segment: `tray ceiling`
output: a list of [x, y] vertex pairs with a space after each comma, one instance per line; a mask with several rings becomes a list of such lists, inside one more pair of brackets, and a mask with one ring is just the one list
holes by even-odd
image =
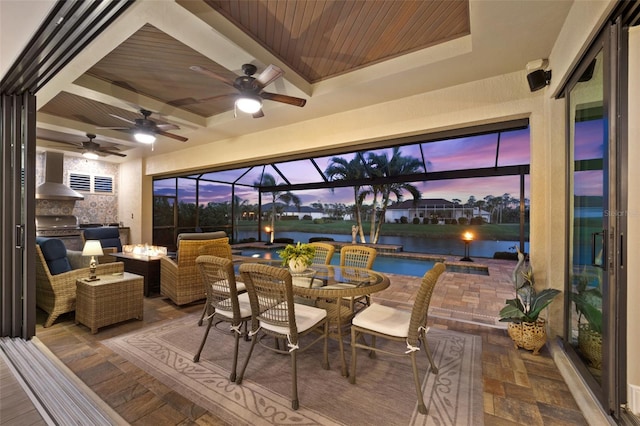
[[[38, 98], [38, 125], [39, 129], [77, 136], [92, 133], [105, 140], [116, 141], [120, 147], [145, 156], [186, 146], [312, 118], [316, 116], [410, 95], [449, 85], [524, 68], [526, 61], [548, 54], [553, 40], [531, 42], [515, 57], [504, 57], [503, 64], [483, 63], [478, 65], [475, 77], [454, 62], [446, 72], [437, 67], [446, 61], [460, 61], [489, 43], [488, 29], [500, 36], [502, 45], [487, 49], [517, 52], [514, 45], [527, 36], [522, 34], [506, 40], [503, 35], [517, 27], [524, 31], [546, 27], [556, 35], [569, 8], [564, 2], [510, 2], [428, 1], [302, 1], [290, 0], [268, 1], [227, 0], [159, 2], [143, 0], [137, 2], [88, 49]], [[258, 119], [233, 111], [235, 89], [215, 79], [190, 70], [193, 65], [204, 67], [232, 80], [241, 73], [242, 63], [256, 64], [259, 73], [272, 63], [283, 69], [286, 73], [265, 88], [270, 92], [303, 98], [308, 102], [304, 108], [268, 101], [264, 102], [265, 117]], [[116, 116], [132, 121], [141, 117], [140, 108], [154, 111], [150, 118], [158, 124], [175, 124], [181, 128], [170, 132], [190, 139], [185, 143], [160, 136], [153, 151], [136, 143], [129, 131], [97, 129], [127, 124]], [[548, 8], [545, 13], [534, 13], [536, 3]], [[439, 45], [451, 47], [432, 54], [431, 49]], [[220, 96], [209, 102], [200, 99]], [[504, 18], [514, 20], [505, 26]]]

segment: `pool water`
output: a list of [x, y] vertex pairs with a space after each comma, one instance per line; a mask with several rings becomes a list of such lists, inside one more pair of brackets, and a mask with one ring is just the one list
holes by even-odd
[[[393, 256], [386, 256], [383, 254], [378, 254], [373, 265], [373, 269], [379, 272], [421, 277], [432, 268], [436, 261], [429, 259], [416, 259]], [[249, 250], [243, 250], [240, 254], [243, 256], [277, 260], [280, 258], [276, 251], [254, 249]], [[488, 275], [487, 268], [470, 267], [455, 265], [447, 265], [447, 271], [481, 275]], [[340, 261], [340, 255], [337, 251], [333, 256], [330, 263], [333, 265], [339, 265]]]

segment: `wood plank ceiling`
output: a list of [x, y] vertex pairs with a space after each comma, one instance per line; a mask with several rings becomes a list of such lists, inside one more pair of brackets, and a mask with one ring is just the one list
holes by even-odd
[[395, 0], [357, 1], [337, 1], [333, 0], [295, 1], [205, 0], [207, 4], [220, 13], [305, 78], [308, 82], [313, 83], [440, 43], [470, 34], [469, 1], [442, 0], [430, 1], [399, 1]]
[[[315, 83], [399, 56], [470, 34], [469, 0], [401, 1], [391, 0], [360, 1], [300, 0], [255, 1], [238, 0], [203, 0], [203, 9], [219, 13], [310, 84]], [[193, 65], [205, 67], [232, 80], [241, 72], [239, 62], [236, 69], [229, 69], [147, 23], [93, 65], [73, 84], [95, 91], [96, 82], [102, 82], [102, 92], [115, 98], [124, 91], [129, 96], [121, 102], [133, 107], [128, 109], [98, 101], [99, 96], [84, 96], [81, 90], [61, 91], [38, 110], [51, 117], [81, 124], [79, 134], [101, 132], [92, 129], [126, 125], [125, 120], [133, 121], [142, 116], [134, 111], [144, 104], [143, 99], [154, 99], [163, 105], [155, 110], [151, 118], [158, 124], [168, 123], [161, 114], [173, 115], [180, 110], [205, 118], [233, 110], [235, 89], [217, 80], [188, 69]], [[113, 147], [125, 150], [137, 147], [128, 131], [122, 137], [128, 145]], [[216, 97], [205, 102], [198, 100], [209, 97]]]

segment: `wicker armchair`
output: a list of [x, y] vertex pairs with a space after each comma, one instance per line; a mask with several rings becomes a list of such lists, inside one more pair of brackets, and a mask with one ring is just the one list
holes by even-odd
[[[433, 268], [424, 275], [413, 307], [411, 311], [380, 305], [375, 303], [359, 312], [353, 319], [351, 329], [351, 342], [352, 354], [351, 358], [350, 383], [355, 384], [356, 380], [357, 348], [370, 349], [372, 356], [377, 351], [392, 355], [404, 356], [408, 355], [411, 359], [418, 404], [418, 411], [422, 414], [427, 414], [422, 392], [422, 382], [419, 376], [417, 366], [416, 353], [422, 346], [430, 364], [430, 371], [435, 374], [438, 372], [428, 346], [426, 338], [429, 303], [436, 283], [439, 277], [444, 271], [445, 267], [443, 263], [436, 263]], [[402, 351], [394, 352], [381, 349], [375, 347], [376, 337], [380, 337], [402, 343]], [[371, 344], [359, 343], [357, 338], [364, 334], [371, 335]]]
[[[36, 305], [49, 314], [49, 315], [43, 327], [48, 327], [52, 325], [59, 315], [69, 312], [75, 311], [76, 301], [76, 281], [81, 278], [87, 278], [89, 275], [89, 267], [85, 268], [72, 270], [53, 275], [50, 270], [42, 251], [39, 245], [36, 245]], [[112, 263], [102, 264], [97, 266], [96, 271], [97, 276], [124, 272], [124, 265], [121, 261]]]
[[229, 323], [231, 330], [235, 336], [235, 345], [233, 363], [229, 380], [233, 382], [236, 380], [236, 375], [239, 341], [240, 335], [242, 334], [241, 327], [244, 322], [246, 335], [246, 323], [251, 319], [251, 308], [247, 292], [238, 294], [233, 263], [230, 259], [207, 255], [197, 257], [196, 262], [202, 275], [205, 286], [207, 297], [206, 306], [210, 308], [206, 310], [208, 323], [201, 344], [193, 359], [194, 362], [198, 362], [214, 320]]
[[321, 265], [326, 265], [330, 264], [331, 259], [335, 251], [335, 246], [326, 243], [318, 242], [313, 242], [308, 245], [315, 247], [315, 255], [312, 264]]
[[164, 296], [169, 298], [177, 305], [182, 305], [205, 299], [206, 297], [205, 289], [200, 272], [195, 261], [200, 254], [200, 248], [209, 244], [216, 243], [228, 244], [228, 238], [221, 238], [212, 240], [188, 239], [181, 239], [178, 243], [178, 253], [176, 262], [168, 257], [161, 257], [160, 293]]
[[[244, 364], [236, 382], [241, 384], [252, 353], [257, 342], [266, 348], [281, 354], [290, 354], [292, 362], [292, 408], [296, 411], [299, 407], [297, 388], [297, 353], [305, 350], [320, 340], [324, 340], [324, 349], [322, 365], [323, 369], [329, 369], [328, 352], [328, 324], [326, 310], [302, 304], [294, 303], [292, 278], [290, 273], [287, 269], [254, 263], [240, 264], [240, 272], [247, 289], [251, 306], [252, 316], [251, 332], [252, 342]], [[287, 348], [281, 348], [262, 342], [263, 338], [270, 336], [287, 341]], [[314, 331], [322, 331], [321, 335], [301, 347], [299, 338]], [[260, 339], [256, 336], [261, 332]]]

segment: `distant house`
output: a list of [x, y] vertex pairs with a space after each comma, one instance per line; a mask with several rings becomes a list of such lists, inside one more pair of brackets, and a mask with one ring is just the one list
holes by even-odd
[[[299, 219], [301, 219], [305, 216], [309, 216], [313, 219], [321, 219], [324, 215], [322, 209], [315, 208], [308, 206], [300, 206], [299, 208], [294, 205], [287, 205], [279, 202], [275, 204], [279, 212], [278, 217], [283, 216], [298, 216]], [[269, 215], [272, 207], [272, 203], [262, 204], [262, 211], [263, 215]]]
[[488, 224], [491, 220], [490, 213], [475, 207], [466, 206], [443, 199], [421, 199], [416, 201], [412, 200], [408, 200], [393, 204], [388, 207], [385, 216], [385, 222], [400, 222], [402, 217], [406, 217], [408, 222], [412, 222], [414, 218], [419, 218], [421, 224], [425, 218], [438, 218], [439, 223], [444, 223], [445, 219], [458, 219], [461, 217], [469, 218], [481, 216]]
[[308, 206], [301, 206], [298, 208], [292, 205], [289, 205], [284, 208], [282, 215], [285, 216], [298, 216], [300, 220], [305, 216], [309, 216], [313, 219], [318, 219], [323, 218], [324, 214], [322, 209], [315, 208]]

